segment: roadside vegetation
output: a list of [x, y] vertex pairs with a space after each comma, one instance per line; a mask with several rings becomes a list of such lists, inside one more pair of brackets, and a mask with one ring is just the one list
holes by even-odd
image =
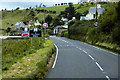
[[116, 54], [120, 54], [120, 36], [119, 38], [120, 32], [120, 14], [119, 16], [120, 12], [120, 2], [115, 2], [117, 3], [113, 2], [115, 3], [108, 3], [104, 5], [101, 6], [105, 7], [105, 11], [98, 19], [98, 27], [94, 26], [94, 22], [95, 24], [96, 20], [88, 20], [90, 21], [84, 20], [76, 20], [69, 22], [69, 25], [68, 32], [65, 32], [61, 33], [61, 36], [63, 36], [64, 34], [65, 38], [67, 34], [65, 33], [68, 33], [68, 38], [78, 40], [89, 43], [90, 44], [104, 48], [112, 51], [118, 53]]
[[35, 78], [33, 79], [38, 78], [43, 78], [46, 72], [49, 68], [47, 65], [50, 59], [50, 58], [55, 51], [55, 48], [52, 41], [48, 39], [45, 40], [41, 39], [41, 43], [40, 47], [38, 44], [38, 40], [36, 39], [33, 40], [33, 45], [31, 48], [30, 43], [30, 39], [18, 40], [20, 39], [16, 40], [13, 40], [9, 39], [7, 40], [3, 40], [3, 44], [4, 44], [2, 48], [3, 48], [3, 75], [2, 73], [3, 78], [32, 78], [30, 79]]
[[[7, 35], [9, 33], [13, 33], [14, 31], [14, 25], [19, 21], [21, 21], [25, 23], [23, 24], [28, 24], [29, 21], [32, 20], [34, 21], [39, 20], [39, 22], [43, 24], [44, 20], [44, 12], [45, 14], [45, 20], [48, 16], [52, 17], [52, 19], [50, 23], [49, 21], [51, 20], [48, 21], [49, 25], [49, 29], [52, 30], [53, 30], [54, 27], [56, 27], [56, 25], [60, 25], [63, 23], [59, 23], [59, 19], [60, 20], [62, 16], [60, 16], [67, 7], [69, 7], [69, 5], [64, 5], [60, 6], [46, 7], [37, 8], [31, 9], [33, 8], [28, 8], [23, 10], [19, 10], [19, 8], [16, 8], [16, 10], [4, 10], [0, 13], [2, 13], [2, 30], [0, 30], [0, 31], [3, 35]], [[79, 4], [73, 4], [74, 8], [75, 6], [75, 10], [77, 13], [78, 17], [80, 17], [80, 15], [85, 15], [88, 11], [90, 7], [94, 7], [95, 5], [94, 3], [90, 4], [92, 3], [81, 3]], [[12, 30], [8, 31], [8, 29], [9, 28]]]

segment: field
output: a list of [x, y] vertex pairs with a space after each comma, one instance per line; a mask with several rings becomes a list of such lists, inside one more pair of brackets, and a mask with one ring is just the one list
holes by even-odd
[[[20, 10], [8, 11], [2, 11], [2, 29], [6, 29], [8, 27], [14, 28], [14, 26], [18, 21], [22, 21], [29, 16], [26, 16], [30, 13], [31, 9], [30, 8], [27, 12], [24, 8], [24, 10]], [[44, 9], [48, 11], [52, 10], [50, 11], [56, 11], [56, 14], [48, 13], [47, 12], [45, 16], [49, 15], [48, 14], [52, 16], [54, 18], [59, 14], [61, 13], [59, 12], [66, 10], [64, 9], [70, 5], [64, 5], [62, 6], [56, 6], [50, 7], [38, 8], [36, 9], [41, 9], [39, 10]], [[83, 2], [83, 6], [81, 8], [77, 8], [82, 4], [74, 4], [73, 6], [75, 7], [76, 11], [77, 12], [82, 13], [87, 10], [89, 10], [90, 7], [95, 7], [95, 3], [94, 5], [92, 5], [89, 3], [87, 7], [85, 2], [84, 4]], [[44, 20], [43, 16], [44, 18], [44, 13], [42, 12], [38, 13], [34, 10], [37, 8], [33, 9], [33, 10], [35, 13], [36, 15], [34, 16], [39, 18], [38, 19], [40, 22]]]
[[30, 39], [26, 39], [20, 40], [21, 39], [15, 40], [10, 39], [6, 40], [3, 40], [3, 44], [4, 44], [2, 47], [2, 59], [3, 63], [2, 65], [3, 75], [2, 73], [3, 78], [42, 78], [45, 74], [45, 73], [47, 70], [48, 69], [47, 64], [52, 54], [53, 52], [54, 54], [55, 49], [52, 41], [48, 39], [46, 40], [45, 40], [41, 38], [41, 44], [39, 47], [38, 43], [38, 39], [37, 38], [33, 39], [33, 45], [31, 48]]

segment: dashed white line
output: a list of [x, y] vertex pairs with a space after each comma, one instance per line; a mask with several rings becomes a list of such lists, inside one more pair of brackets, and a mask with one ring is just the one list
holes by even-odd
[[106, 76], [107, 79], [110, 80], [109, 76]]
[[96, 62], [96, 65], [101, 69], [99, 70], [103, 71], [102, 67]]
[[84, 53], [88, 53], [84, 50], [83, 51]]
[[51, 67], [54, 68], [55, 67], [58, 55], [58, 47], [54, 44], [56, 48], [56, 55], [53, 66]]
[[90, 54], [89, 56], [93, 61], [94, 59]]

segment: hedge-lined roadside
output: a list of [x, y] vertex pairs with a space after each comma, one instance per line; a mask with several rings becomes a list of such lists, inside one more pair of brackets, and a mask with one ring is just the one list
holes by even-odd
[[36, 53], [31, 54], [24, 57], [20, 60], [14, 64], [12, 66], [8, 71], [4, 71], [3, 76], [2, 74], [3, 78], [30, 78], [32, 78], [30, 79], [35, 78], [43, 78], [45, 74], [45, 73], [48, 69], [48, 66], [47, 65], [50, 58], [55, 51], [55, 48], [53, 42], [51, 40], [47, 39], [46, 41], [45, 39], [44, 48], [40, 49], [37, 51], [36, 52]]
[[[89, 39], [88, 36], [72, 35], [71, 34], [70, 39], [77, 40], [84, 42], [88, 44], [92, 45], [105, 49], [113, 52], [120, 55], [120, 48], [117, 44], [113, 43], [103, 42], [98, 41], [96, 42], [97, 41], [93, 39]], [[62, 33], [57, 35], [57, 36], [64, 37], [68, 38], [68, 31], [66, 31], [62, 32]]]

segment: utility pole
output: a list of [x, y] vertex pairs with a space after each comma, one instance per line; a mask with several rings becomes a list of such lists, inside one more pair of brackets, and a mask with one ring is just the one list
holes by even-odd
[[95, 22], [96, 26], [96, 33], [98, 33], [98, 21], [97, 23], [98, 19], [97, 21], [98, 16], [97, 5], [97, 0], [96, 1], [96, 24]]
[[[46, 39], [46, 27], [44, 27], [44, 31], [45, 37]], [[44, 24], [45, 22], [45, 9], [44, 11]]]
[[97, 18], [98, 14], [97, 9], [97, 0], [96, 1], [96, 21], [97, 23]]

